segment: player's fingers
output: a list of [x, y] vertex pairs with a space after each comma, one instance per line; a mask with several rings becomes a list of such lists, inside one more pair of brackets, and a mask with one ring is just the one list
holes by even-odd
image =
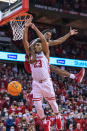
[[24, 20], [27, 22], [31, 21], [31, 18], [28, 18]]
[[79, 31], [75, 29], [74, 29], [71, 31]]
[[25, 22], [28, 23], [29, 21], [29, 19], [25, 19]]
[[73, 30], [74, 32], [78, 32], [78, 30]]
[[27, 22], [27, 19], [25, 19], [25, 22]]
[[33, 17], [34, 16], [30, 15], [30, 18], [33, 19]]
[[78, 32], [74, 32], [74, 34], [78, 34]]

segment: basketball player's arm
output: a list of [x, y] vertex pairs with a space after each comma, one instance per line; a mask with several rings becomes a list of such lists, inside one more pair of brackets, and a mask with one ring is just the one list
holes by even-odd
[[34, 50], [33, 47], [30, 47], [30, 51], [31, 49], [30, 55], [33, 57], [30, 57], [29, 62], [31, 64], [33, 64], [36, 60], [36, 55]]
[[61, 69], [56, 66], [50, 65], [50, 71], [55, 73], [55, 74], [59, 75], [63, 77], [70, 77], [70, 73], [68, 71], [64, 70]]
[[67, 40], [70, 36], [70, 31], [69, 33], [62, 37], [56, 40], [50, 40], [49, 42], [49, 46], [53, 46], [56, 45], [61, 44]]
[[[35, 62], [36, 58], [35, 51], [34, 53], [33, 47], [29, 47], [28, 36], [28, 29], [29, 28], [25, 27], [23, 38], [23, 42], [26, 53], [27, 57], [28, 56], [29, 61], [28, 62], [32, 64], [33, 63]], [[33, 57], [29, 57], [31, 55]]]
[[26, 19], [25, 23], [25, 27], [23, 37], [23, 42], [24, 46], [27, 56], [29, 56], [29, 48], [28, 35], [28, 28], [29, 28], [33, 18], [31, 15], [29, 19]]
[[23, 37], [23, 44], [27, 55], [29, 58], [29, 48], [28, 35], [28, 27], [25, 26]]
[[43, 51], [47, 58], [48, 60], [49, 58], [49, 50], [47, 42], [44, 36], [34, 24], [32, 24], [31, 27], [34, 31], [35, 29], [35, 31], [40, 39], [41, 39], [42, 43], [42, 47]]
[[[27, 19], [26, 22], [24, 32], [23, 38], [23, 42], [26, 53], [26, 54], [28, 57], [29, 61], [28, 62], [32, 64], [33, 63], [35, 62], [36, 58], [35, 51], [34, 53], [33, 47], [31, 47], [29, 46], [28, 37], [28, 29], [31, 23], [32, 19], [32, 17], [29, 18], [31, 19]], [[28, 56], [30, 56], [31, 54], [32, 58]], [[31, 51], [30, 52], [30, 50], [31, 50]]]
[[67, 40], [70, 36], [78, 34], [77, 30], [73, 29], [70, 27], [70, 29], [69, 33], [68, 33], [64, 36], [56, 40], [52, 40], [54, 41], [50, 40], [49, 42], [49, 46], [53, 46], [56, 45], [61, 44]]

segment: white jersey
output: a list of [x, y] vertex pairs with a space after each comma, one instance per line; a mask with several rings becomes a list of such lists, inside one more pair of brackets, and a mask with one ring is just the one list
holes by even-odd
[[42, 51], [40, 54], [36, 54], [36, 62], [32, 64], [30, 64], [31, 69], [32, 73], [32, 76], [33, 80], [39, 81], [43, 80], [42, 81], [46, 80], [50, 78], [50, 72], [49, 74], [50, 69], [49, 68], [49, 64], [48, 60]]

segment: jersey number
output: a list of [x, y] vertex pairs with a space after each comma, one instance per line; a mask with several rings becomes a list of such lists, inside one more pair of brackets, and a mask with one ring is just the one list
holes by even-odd
[[36, 60], [35, 65], [34, 63], [34, 68], [38, 68], [42, 67], [42, 61], [40, 60]]

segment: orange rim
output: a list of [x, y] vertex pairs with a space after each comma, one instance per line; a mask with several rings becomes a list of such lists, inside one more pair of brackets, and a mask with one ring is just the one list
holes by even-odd
[[11, 21], [25, 21], [25, 19], [19, 20], [20, 19], [15, 19], [21, 16], [22, 18], [22, 16], [26, 16], [33, 17], [31, 14], [25, 13], [21, 13], [23, 14], [20, 14], [16, 17], [10, 20]]

